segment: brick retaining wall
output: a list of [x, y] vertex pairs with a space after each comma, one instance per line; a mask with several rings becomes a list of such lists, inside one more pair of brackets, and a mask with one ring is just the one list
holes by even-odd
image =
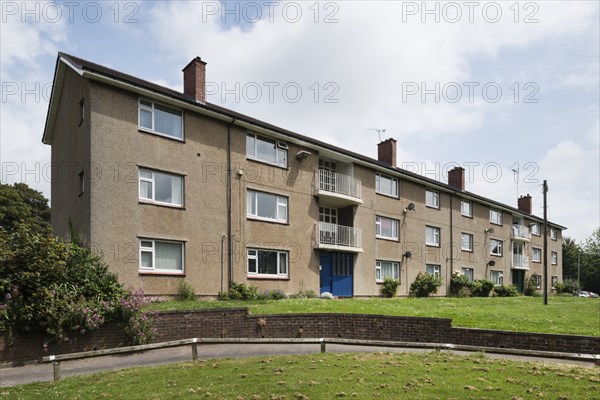
[[[159, 342], [197, 337], [236, 338], [317, 338], [322, 337], [352, 339], [381, 340], [457, 344], [591, 354], [600, 354], [600, 337], [561, 335], [460, 328], [452, 328], [450, 319], [351, 314], [296, 314], [250, 315], [245, 307], [237, 309], [161, 312], [155, 316], [155, 326], [158, 332], [155, 342]], [[8, 348], [5, 336], [0, 335], [0, 362], [15, 363], [40, 360], [42, 356], [125, 346], [127, 340], [120, 325], [110, 324], [93, 333], [82, 336], [75, 336], [69, 342], [44, 346], [41, 335], [32, 335], [16, 338], [12, 347]]]

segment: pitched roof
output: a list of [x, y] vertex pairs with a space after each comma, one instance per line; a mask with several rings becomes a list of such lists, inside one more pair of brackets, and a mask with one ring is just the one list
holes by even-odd
[[[51, 128], [49, 121], [51, 117], [51, 109], [61, 63], [68, 63], [71, 68], [76, 68], [80, 74], [85, 71], [103, 76], [122, 83], [138, 87], [154, 93], [187, 103], [198, 109], [203, 109], [229, 118], [272, 131], [278, 134], [310, 144], [314, 146], [347, 156], [387, 171], [393, 175], [399, 175], [404, 178], [421, 182], [426, 185], [433, 186], [449, 192], [455, 192], [461, 196], [469, 198], [495, 206], [540, 222], [541, 218], [521, 211], [516, 208], [476, 194], [468, 191], [462, 191], [447, 184], [377, 160], [333, 145], [271, 124], [209, 102], [202, 103], [197, 101], [193, 98], [175, 90], [139, 78], [63, 52], [58, 52], [57, 64], [48, 114], [46, 121], [43, 142], [51, 145]], [[567, 229], [566, 227], [553, 223], [548, 223], [560, 229]]]

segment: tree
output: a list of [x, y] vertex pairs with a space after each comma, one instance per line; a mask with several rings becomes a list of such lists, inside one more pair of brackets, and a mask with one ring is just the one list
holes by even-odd
[[581, 247], [575, 242], [575, 240], [569, 237], [565, 237], [563, 243], [562, 247], [563, 253], [562, 251], [563, 280], [571, 279], [576, 281], [578, 278], [578, 257], [582, 251]]
[[26, 183], [16, 183], [12, 186], [7, 184], [0, 184], [0, 227], [8, 231], [14, 231], [18, 225], [25, 223], [36, 233], [50, 233], [50, 209], [48, 205], [48, 200], [44, 197], [42, 193], [31, 188]]
[[583, 246], [583, 253], [581, 256], [581, 286], [583, 290], [593, 291], [597, 293], [600, 292], [600, 228], [597, 228], [585, 242]]

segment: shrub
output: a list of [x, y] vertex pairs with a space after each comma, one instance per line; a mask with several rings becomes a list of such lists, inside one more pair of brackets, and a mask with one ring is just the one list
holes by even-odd
[[301, 290], [297, 293], [291, 294], [287, 297], [296, 299], [311, 298], [316, 298], [318, 297], [316, 293], [312, 290]]
[[471, 283], [468, 279], [462, 272], [458, 271], [454, 271], [451, 278], [450, 285], [450, 296], [457, 297], [469, 297], [471, 294]]
[[287, 294], [281, 290], [279, 289], [275, 289], [273, 290], [267, 290], [259, 296], [259, 299], [270, 300], [279, 300], [283, 299], [288, 298]]
[[242, 300], [246, 301], [253, 300], [258, 300], [259, 296], [257, 287], [253, 286], [248, 286], [243, 283], [239, 284], [235, 282], [232, 282], [231, 287], [227, 292], [221, 292], [217, 295], [219, 300]]
[[334, 298], [333, 294], [329, 292], [324, 292], [320, 294], [320, 298], [323, 299], [333, 300]]
[[194, 288], [187, 281], [183, 280], [179, 283], [177, 294], [177, 300], [182, 301], [195, 301], [196, 299]]
[[493, 281], [485, 280], [476, 280], [471, 283], [470, 288], [472, 297], [488, 297], [492, 291], [494, 287]]
[[382, 289], [382, 293], [384, 297], [391, 298], [396, 296], [397, 289], [400, 285], [400, 279], [385, 278], [383, 284]]
[[532, 276], [528, 276], [525, 280], [524, 291], [525, 296], [534, 296], [537, 292], [537, 284], [533, 274]]
[[560, 282], [556, 282], [554, 286], [555, 290], [556, 290], [556, 294], [561, 294], [565, 291], [565, 287], [564, 283]]
[[410, 290], [410, 295], [414, 297], [427, 297], [431, 294], [435, 294], [442, 283], [441, 278], [431, 275], [427, 273], [423, 274], [424, 273], [419, 272], [415, 280], [411, 285]]
[[580, 286], [577, 280], [569, 279], [563, 281], [563, 293], [575, 293], [579, 291], [580, 290]]
[[514, 297], [518, 296], [518, 292], [516, 288], [512, 285], [499, 285], [494, 287], [494, 296], [501, 297]]

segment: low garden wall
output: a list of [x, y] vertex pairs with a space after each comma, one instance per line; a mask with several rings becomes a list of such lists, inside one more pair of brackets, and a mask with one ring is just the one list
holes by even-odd
[[[600, 337], [546, 334], [459, 328], [452, 328], [450, 319], [351, 314], [296, 314], [250, 315], [246, 308], [234, 309], [162, 312], [154, 316], [154, 325], [157, 330], [157, 335], [153, 342], [160, 342], [197, 337], [202, 338], [318, 338], [322, 337], [353, 339], [400, 341], [431, 343], [445, 343], [533, 350], [591, 354], [600, 354]], [[13, 345], [9, 347], [6, 336], [0, 335], [0, 362], [15, 364], [40, 360], [44, 356], [125, 346], [127, 339], [120, 325], [110, 324], [90, 334], [75, 336], [66, 343], [44, 345], [42, 336], [34, 334], [15, 338]]]

